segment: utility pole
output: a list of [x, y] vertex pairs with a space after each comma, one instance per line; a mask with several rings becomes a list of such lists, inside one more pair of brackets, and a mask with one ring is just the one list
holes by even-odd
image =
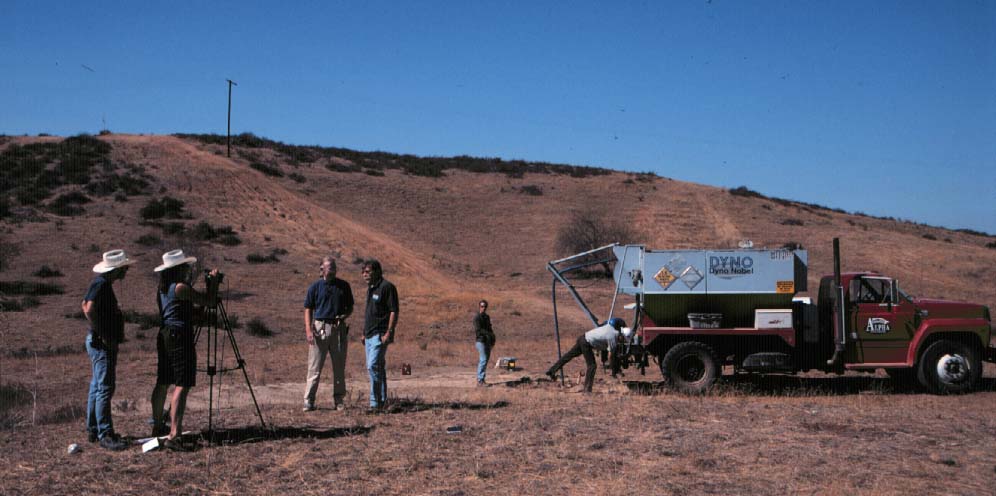
[[231, 103], [232, 87], [233, 85], [237, 86], [237, 83], [236, 83], [230, 79], [225, 79], [228, 83], [228, 118], [227, 137], [226, 141], [227, 147], [227, 155], [230, 159], [231, 153], [230, 135], [231, 129]]

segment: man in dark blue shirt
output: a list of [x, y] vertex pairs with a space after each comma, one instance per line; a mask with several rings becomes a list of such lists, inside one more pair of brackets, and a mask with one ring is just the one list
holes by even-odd
[[393, 342], [398, 317], [399, 305], [397, 290], [393, 284], [383, 278], [381, 263], [373, 258], [364, 262], [362, 272], [363, 277], [368, 286], [364, 330], [364, 342], [366, 354], [366, 365], [369, 373], [371, 389], [369, 403], [371, 413], [384, 409], [387, 398], [387, 387], [385, 358], [387, 346]]
[[333, 374], [333, 397], [336, 410], [341, 410], [345, 408], [343, 401], [346, 393], [345, 374], [345, 367], [347, 352], [348, 326], [344, 320], [353, 312], [354, 301], [350, 285], [344, 280], [336, 278], [337, 268], [335, 259], [325, 256], [320, 266], [321, 279], [313, 283], [308, 289], [304, 304], [304, 320], [306, 337], [309, 347], [307, 381], [304, 399], [304, 411], [311, 411], [315, 409], [316, 395], [326, 355], [331, 355]]
[[92, 268], [98, 274], [91, 283], [81, 304], [82, 311], [90, 324], [89, 334], [86, 339], [86, 348], [92, 365], [92, 378], [89, 389], [87, 404], [87, 425], [88, 437], [91, 442], [99, 442], [101, 447], [116, 451], [124, 450], [127, 446], [114, 431], [111, 415], [111, 402], [116, 386], [116, 367], [119, 344], [124, 341], [124, 320], [112, 287], [113, 281], [124, 279], [129, 265], [133, 263], [122, 250], [112, 250], [103, 254], [103, 260]]

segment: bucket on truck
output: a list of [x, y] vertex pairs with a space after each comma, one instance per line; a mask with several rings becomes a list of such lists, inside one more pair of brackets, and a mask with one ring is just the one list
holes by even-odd
[[721, 327], [722, 317], [722, 313], [689, 313], [688, 316], [690, 327], [694, 329], [716, 329]]

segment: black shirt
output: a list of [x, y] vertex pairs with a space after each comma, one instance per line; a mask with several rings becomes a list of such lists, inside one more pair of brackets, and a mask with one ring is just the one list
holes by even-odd
[[111, 284], [103, 275], [98, 275], [92, 281], [83, 300], [92, 302], [90, 315], [91, 327], [91, 333], [105, 344], [110, 345], [115, 345], [124, 341], [124, 324], [123, 317]]
[[313, 319], [323, 321], [329, 321], [340, 315], [347, 315], [352, 312], [354, 303], [353, 296], [350, 285], [342, 279], [334, 278], [331, 283], [327, 282], [323, 278], [315, 282], [309, 287], [303, 307], [314, 310]]
[[389, 318], [391, 312], [398, 314], [399, 304], [397, 291], [394, 285], [382, 277], [377, 283], [368, 286], [365, 316], [364, 337], [369, 338], [388, 330]]
[[478, 313], [474, 318], [474, 328], [476, 341], [490, 344], [494, 342], [494, 334], [491, 322], [490, 317], [487, 313]]

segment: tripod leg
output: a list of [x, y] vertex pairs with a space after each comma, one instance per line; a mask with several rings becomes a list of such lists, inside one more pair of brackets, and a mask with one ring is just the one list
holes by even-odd
[[238, 364], [238, 368], [242, 370], [244, 378], [254, 405], [258, 417], [260, 421], [261, 427], [265, 429], [266, 425], [262, 415], [256, 398], [245, 366], [245, 362], [241, 354], [236, 341], [229, 321], [227, 317], [227, 313], [222, 303], [219, 302], [216, 308], [221, 321], [223, 324]]

